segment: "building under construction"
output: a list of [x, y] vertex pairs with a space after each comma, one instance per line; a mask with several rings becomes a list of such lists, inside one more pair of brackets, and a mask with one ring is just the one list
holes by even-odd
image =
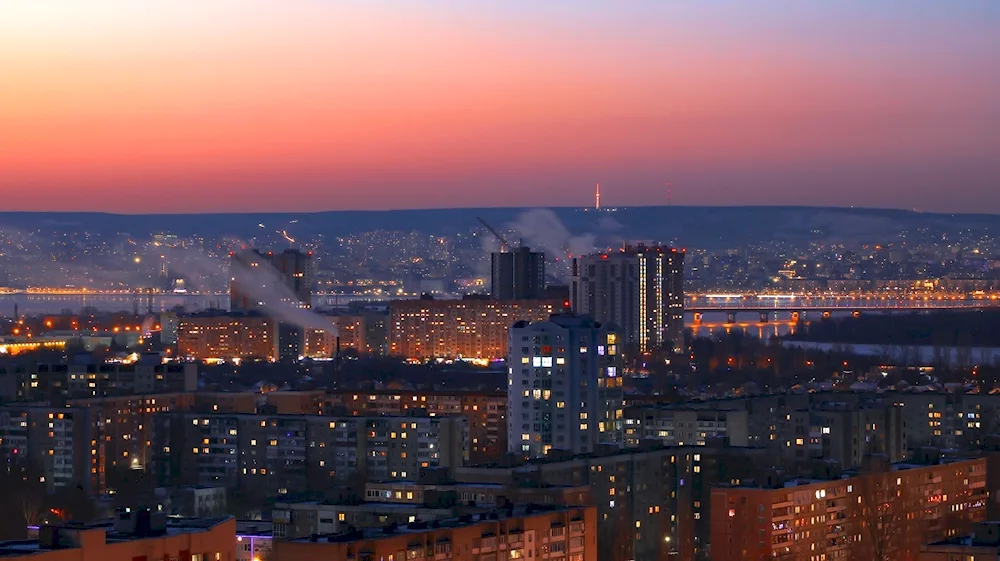
[[494, 235], [500, 244], [499, 251], [491, 253], [491, 297], [496, 300], [531, 300], [544, 298], [546, 285], [545, 252], [534, 252], [520, 242], [517, 247], [512, 247], [503, 236], [481, 219], [478, 220]]

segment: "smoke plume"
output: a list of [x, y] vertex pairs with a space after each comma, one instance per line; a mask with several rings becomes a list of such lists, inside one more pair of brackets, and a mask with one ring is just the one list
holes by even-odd
[[337, 332], [335, 325], [327, 318], [310, 310], [297, 306], [298, 299], [277, 270], [264, 260], [251, 256], [251, 262], [257, 266], [249, 266], [235, 261], [231, 262], [228, 276], [221, 262], [198, 251], [181, 249], [166, 248], [162, 254], [172, 268], [186, 277], [214, 286], [226, 286], [231, 279], [235, 284], [237, 289], [254, 300], [261, 311], [280, 321], [308, 329], [323, 330], [336, 336]]
[[[568, 229], [553, 211], [546, 209], [532, 209], [519, 214], [512, 223], [508, 224], [508, 229], [515, 230], [524, 243], [533, 249], [546, 251], [547, 267], [551, 274], [562, 281], [567, 281], [571, 273], [570, 258], [593, 252], [596, 247], [596, 236], [592, 234], [574, 235]], [[516, 240], [507, 240], [514, 244]]]
[[243, 263], [235, 260], [231, 262], [230, 273], [236, 289], [254, 300], [257, 308], [268, 315], [282, 322], [308, 329], [322, 330], [337, 336], [337, 330], [334, 324], [327, 318], [298, 305], [298, 298], [285, 282], [281, 274], [267, 262], [251, 254], [249, 263]]

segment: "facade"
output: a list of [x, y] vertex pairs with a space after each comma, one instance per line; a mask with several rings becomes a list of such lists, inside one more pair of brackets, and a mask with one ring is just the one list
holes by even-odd
[[527, 247], [517, 247], [511, 250], [491, 253], [491, 298], [498, 300], [529, 300], [542, 298], [545, 290], [546, 279], [545, 272], [545, 252], [533, 252]]
[[617, 330], [586, 317], [569, 314], [557, 314], [542, 322], [517, 322], [510, 330], [508, 396], [508, 453], [531, 457], [544, 456], [554, 449], [586, 454], [595, 451], [599, 443], [622, 443], [622, 373]]
[[358, 477], [374, 480], [414, 480], [422, 468], [464, 465], [468, 458], [468, 432], [465, 419], [458, 417], [331, 417], [315, 415], [253, 415], [184, 413], [158, 416], [155, 420], [153, 441], [155, 453], [153, 470], [160, 484], [214, 485], [263, 491], [275, 494], [325, 489], [335, 483], [344, 483]]
[[720, 439], [730, 446], [745, 447], [749, 445], [748, 415], [746, 410], [706, 410], [688, 409], [665, 406], [635, 406], [624, 409], [624, 442], [626, 446], [639, 446], [642, 442], [655, 441], [667, 446], [704, 445], [712, 440]]
[[89, 493], [103, 491], [103, 477], [106, 467], [106, 456], [103, 441], [98, 439], [101, 420], [90, 410], [83, 408], [51, 407], [12, 404], [0, 407], [0, 449], [6, 469], [11, 471], [24, 470], [30, 477], [39, 477], [50, 490], [77, 484]]
[[895, 396], [842, 392], [796, 393], [688, 402], [671, 407], [710, 412], [720, 410], [747, 412], [748, 445], [766, 448], [788, 467], [801, 467], [819, 460], [832, 461], [841, 469], [854, 469], [860, 467], [864, 457], [871, 454], [886, 455], [891, 462], [900, 462], [906, 459], [911, 448], [915, 447], [910, 435], [914, 425], [906, 420], [907, 415], [921, 417], [923, 427], [927, 425], [927, 407], [914, 413], [909, 406], [903, 407]]
[[510, 468], [488, 467], [470, 467], [451, 470], [454, 481], [461, 484], [493, 484], [500, 488], [523, 489], [550, 487], [589, 487], [589, 500], [597, 507], [599, 559], [653, 561], [665, 558], [692, 561], [704, 551], [707, 534], [700, 531], [710, 516], [709, 491], [714, 484], [747, 478], [756, 468], [751, 462], [764, 456], [764, 450], [686, 446], [592, 454], [559, 461], [553, 458], [541, 459]]
[[532, 486], [503, 485], [491, 483], [455, 483], [447, 481], [433, 483], [415, 482], [368, 482], [365, 487], [365, 500], [372, 503], [409, 504], [429, 506], [437, 504], [470, 505], [477, 507], [498, 508], [507, 503], [522, 504], [577, 506], [591, 504], [590, 488], [584, 485], [574, 486], [562, 486], [556, 485]]
[[369, 561], [385, 559], [432, 559], [446, 561], [517, 559], [545, 559], [567, 561], [597, 561], [597, 517], [594, 507], [567, 508], [519, 507], [514, 509], [437, 521], [437, 524], [420, 522], [374, 529], [347, 531], [318, 538], [314, 536], [299, 539], [276, 541], [272, 557], [273, 561], [297, 561], [303, 559], [354, 559]]
[[925, 544], [968, 533], [974, 523], [985, 520], [988, 496], [997, 491], [987, 489], [986, 460], [981, 458], [930, 465], [896, 464], [852, 477], [824, 480], [797, 480], [762, 486], [734, 486], [712, 490], [711, 555], [713, 561], [756, 559], [890, 559], [914, 559]]
[[116, 513], [114, 521], [85, 524], [68, 523], [60, 526], [44, 526], [39, 529], [38, 539], [0, 542], [0, 559], [29, 559], [33, 561], [134, 561], [138, 560], [159, 561], [182, 559], [206, 561], [236, 561], [236, 523], [232, 518], [190, 519], [167, 519], [161, 514], [132, 510]]
[[274, 361], [278, 358], [278, 324], [272, 319], [257, 312], [240, 312], [230, 313], [218, 311], [211, 311], [182, 316], [179, 320], [178, 335], [178, 354], [185, 358], [199, 360], [227, 360], [256, 358]]
[[81, 355], [65, 362], [53, 363], [32, 363], [18, 362], [0, 367], [0, 379], [4, 380], [4, 398], [11, 401], [43, 401], [64, 399], [190, 391], [197, 390], [197, 366], [193, 364], [171, 363], [163, 364], [159, 357], [140, 357], [138, 361], [130, 363], [100, 363], [93, 361], [89, 355]]
[[663, 348], [676, 352], [684, 352], [684, 293], [683, 286], [685, 253], [674, 248], [638, 245], [625, 247], [622, 251], [596, 254], [574, 259], [571, 292], [572, 310], [577, 313], [588, 315], [601, 322], [612, 322], [622, 329], [623, 343], [633, 345], [641, 351]]
[[469, 449], [470, 461], [474, 463], [498, 458], [504, 455], [507, 449], [507, 397], [505, 392], [393, 390], [380, 389], [367, 391], [345, 390], [333, 390], [327, 393], [327, 408], [334, 414], [344, 413], [352, 416], [405, 415], [414, 410], [422, 410], [429, 416], [462, 416], [467, 419], [469, 434]]
[[449, 508], [434, 509], [418, 504], [357, 503], [353, 504], [341, 504], [326, 502], [307, 501], [294, 503], [276, 503], [272, 512], [272, 519], [274, 526], [274, 536], [279, 539], [297, 539], [317, 535], [337, 534], [353, 528], [380, 528], [391, 524], [404, 525], [415, 522], [427, 522], [446, 519], [453, 516], [453, 511]]
[[389, 322], [389, 354], [413, 359], [458, 358], [491, 360], [505, 358], [507, 354], [508, 332], [511, 325], [520, 320], [541, 321], [565, 308], [565, 302], [546, 300], [522, 300], [496, 301], [483, 298], [467, 298], [460, 300], [400, 300], [391, 302]]

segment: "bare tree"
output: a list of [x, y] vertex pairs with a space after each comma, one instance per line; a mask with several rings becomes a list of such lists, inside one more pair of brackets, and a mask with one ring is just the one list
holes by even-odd
[[901, 546], [905, 513], [902, 508], [902, 498], [903, 490], [891, 470], [888, 460], [883, 456], [869, 457], [869, 463], [857, 479], [858, 496], [855, 513], [857, 528], [860, 539], [856, 544], [858, 550], [854, 558], [876, 561], [892, 561], [897, 559]]

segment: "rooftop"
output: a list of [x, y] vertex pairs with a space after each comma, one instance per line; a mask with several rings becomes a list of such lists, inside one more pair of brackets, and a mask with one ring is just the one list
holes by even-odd
[[[47, 528], [53, 528], [59, 533], [65, 532], [72, 533], [94, 531], [104, 531], [104, 543], [111, 544], [146, 539], [155, 539], [163, 537], [204, 532], [231, 519], [230, 516], [207, 518], [168, 518], [164, 532], [156, 534], [144, 534], [124, 533], [116, 530], [114, 520], [110, 519], [87, 523], [68, 522], [60, 525], [44, 526], [37, 528], [41, 534]], [[0, 541], [0, 558], [4, 557], [19, 556], [42, 551], [57, 549], [73, 549], [79, 547], [71, 544], [63, 544], [56, 546], [42, 546], [43, 539], [27, 539], [23, 540]]]
[[362, 540], [376, 540], [404, 534], [417, 534], [440, 529], [458, 528], [477, 524], [488, 521], [506, 520], [516, 518], [558, 512], [581, 511], [583, 507], [564, 507], [552, 506], [520, 505], [509, 510], [501, 509], [492, 510], [481, 514], [475, 514], [429, 522], [416, 522], [405, 525], [392, 525], [381, 528], [359, 529], [324, 536], [316, 535], [304, 538], [289, 540], [295, 542], [315, 542], [344, 543]]

